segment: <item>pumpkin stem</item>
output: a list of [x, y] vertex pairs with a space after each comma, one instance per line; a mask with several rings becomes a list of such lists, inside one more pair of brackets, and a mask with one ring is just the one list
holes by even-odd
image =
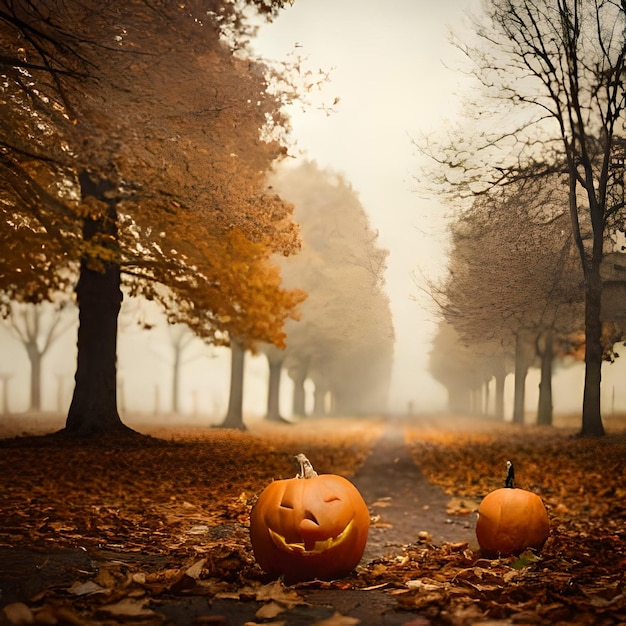
[[294, 457], [300, 466], [300, 470], [296, 477], [297, 478], [301, 478], [308, 479], [317, 477], [318, 473], [314, 469], [311, 463], [305, 455], [300, 453]]
[[507, 461], [507, 472], [505, 480], [505, 488], [514, 488], [514, 469], [513, 465], [511, 461]]

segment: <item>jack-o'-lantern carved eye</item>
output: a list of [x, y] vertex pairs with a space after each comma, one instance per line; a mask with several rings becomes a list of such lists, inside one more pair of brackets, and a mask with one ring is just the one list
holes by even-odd
[[251, 542], [257, 561], [266, 572], [285, 575], [286, 580], [332, 579], [349, 573], [359, 562], [365, 548], [369, 526], [369, 512], [361, 496], [352, 483], [340, 476], [329, 474], [318, 476], [304, 455], [298, 455], [302, 470], [296, 478], [275, 481], [265, 488], [251, 512], [250, 527]]

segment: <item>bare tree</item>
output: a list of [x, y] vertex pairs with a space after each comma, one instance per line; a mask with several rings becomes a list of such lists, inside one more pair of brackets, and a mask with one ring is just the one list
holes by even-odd
[[67, 303], [56, 304], [46, 301], [38, 303], [21, 303], [14, 301], [9, 304], [11, 313], [5, 320], [5, 325], [14, 337], [20, 341], [26, 351], [31, 368], [30, 385], [30, 411], [40, 411], [42, 406], [42, 360], [52, 346], [66, 331], [75, 326], [76, 322], [75, 318], [71, 318], [66, 314], [68, 309]]
[[195, 339], [197, 338], [190, 328], [184, 324], [172, 324], [167, 327], [171, 347], [173, 352], [172, 371], [172, 386], [171, 409], [174, 414], [178, 414], [181, 410], [180, 403], [180, 389], [181, 367], [189, 360], [184, 358], [185, 353]]
[[[607, 236], [615, 215], [623, 210], [623, 199], [615, 201], [610, 187], [615, 175], [610, 165], [625, 107], [626, 0], [492, 0], [484, 3], [484, 16], [475, 20], [477, 40], [469, 44], [459, 44], [470, 60], [488, 101], [482, 98], [472, 126], [475, 141], [455, 141], [435, 156], [446, 165], [445, 183], [459, 196], [477, 193], [537, 173], [560, 171], [567, 175], [571, 230], [584, 275], [586, 364], [581, 435], [600, 435], [604, 433], [600, 405], [602, 350], [601, 302], [602, 284], [600, 272]], [[581, 226], [585, 221], [590, 227], [590, 237], [585, 240]], [[468, 137], [467, 126], [462, 136]]]

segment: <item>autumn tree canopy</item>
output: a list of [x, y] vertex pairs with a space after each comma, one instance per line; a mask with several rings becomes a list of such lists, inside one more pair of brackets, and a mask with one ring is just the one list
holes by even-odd
[[[281, 324], [295, 303], [276, 278], [267, 282], [270, 254], [289, 254], [298, 247], [297, 229], [291, 220], [291, 207], [265, 188], [266, 171], [284, 150], [271, 135], [286, 122], [280, 112], [280, 96], [269, 93], [265, 65], [235, 50], [249, 30], [241, 12], [230, 3], [111, 2], [98, 3], [27, 1], [2, 3], [0, 33], [8, 51], [1, 59], [3, 72], [0, 205], [3, 215], [0, 237], [3, 258], [0, 288], [11, 297], [36, 301], [75, 284], [80, 313], [77, 383], [67, 429], [92, 431], [119, 423], [115, 402], [115, 336], [123, 276], [130, 292], [158, 299], [175, 320], [189, 313], [197, 330], [210, 341], [224, 340], [231, 333], [266, 341], [281, 341]], [[260, 284], [271, 305], [251, 306], [255, 290]], [[262, 13], [272, 13], [280, 2], [253, 2]]]

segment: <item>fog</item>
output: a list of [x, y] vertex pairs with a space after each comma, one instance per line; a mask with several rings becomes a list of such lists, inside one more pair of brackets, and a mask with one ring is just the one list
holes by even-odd
[[[172, 421], [171, 412], [172, 365], [173, 355], [167, 332], [158, 308], [150, 303], [142, 303], [142, 321], [156, 326], [149, 331], [127, 322], [123, 315], [118, 345], [119, 384], [118, 399], [121, 415], [140, 414], [159, 421]], [[180, 404], [182, 412], [177, 421], [202, 425], [221, 423], [226, 411], [228, 398], [230, 355], [227, 348], [211, 348], [196, 339], [186, 352], [181, 374]], [[75, 361], [76, 328], [72, 328], [53, 346], [43, 360], [42, 376], [43, 382], [42, 409], [48, 412], [66, 412], [71, 399]], [[29, 407], [29, 385], [30, 365], [23, 347], [0, 323], [0, 376], [8, 378], [8, 408], [11, 413], [26, 412]], [[268, 369], [265, 356], [246, 355], [246, 373], [244, 387], [244, 413], [248, 421], [263, 417], [266, 408]], [[557, 366], [554, 378], [554, 404], [556, 413], [578, 413], [581, 407], [584, 371], [582, 362]], [[603, 367], [602, 406], [604, 417], [610, 417], [615, 412], [626, 410], [626, 388], [622, 382], [626, 376], [626, 358], [618, 358], [614, 364], [605, 363]], [[532, 368], [529, 373], [526, 386], [526, 407], [528, 419], [532, 421], [538, 398], [539, 370]], [[287, 417], [291, 416], [291, 396], [293, 387], [288, 376], [284, 375], [281, 387], [281, 412]], [[506, 419], [511, 419], [513, 402], [513, 375], [507, 377], [505, 400]], [[419, 388], [416, 384], [413, 409], [417, 412], [445, 409], [445, 395], [440, 407], [428, 408], [420, 404]], [[308, 386], [308, 408], [312, 409], [312, 388]], [[0, 388], [0, 408], [5, 401]], [[398, 412], [402, 414], [409, 408], [406, 404]], [[495, 393], [490, 393], [492, 404]]]
[[446, 243], [445, 209], [432, 198], [422, 198], [418, 172], [422, 164], [411, 140], [439, 128], [459, 110], [463, 76], [445, 66], [456, 67], [461, 57], [447, 41], [449, 25], [462, 26], [465, 10], [472, 4], [464, 0], [446, 0], [436, 3], [396, 0], [386, 3], [364, 3], [358, 0], [299, 0], [271, 25], [262, 28], [255, 46], [265, 57], [283, 58], [293, 52], [304, 58], [307, 68], [330, 70], [330, 82], [317, 94], [312, 94], [314, 104], [324, 105], [340, 99], [329, 116], [324, 110], [293, 108], [291, 114], [296, 143], [291, 153], [305, 153], [324, 167], [328, 166], [343, 173], [357, 191], [374, 228], [380, 232], [379, 244], [390, 251], [386, 277], [396, 333], [395, 357], [390, 398], [390, 410], [403, 413], [411, 403], [415, 410], [436, 410], [445, 406], [446, 392], [427, 372], [428, 352], [437, 321], [431, 311], [432, 305], [416, 283], [415, 276], [437, 277], [444, 271]]
[[[395, 356], [389, 406], [392, 413], [446, 410], [446, 390], [427, 373], [428, 353], [437, 322], [427, 295], [420, 289], [418, 276], [438, 277], [446, 268], [446, 210], [433, 198], [424, 199], [417, 175], [422, 163], [413, 146], [412, 138], [439, 128], [458, 113], [465, 84], [461, 75], [454, 71], [460, 55], [447, 41], [448, 27], [462, 28], [463, 13], [470, 4], [465, 0], [444, 0], [434, 3], [417, 0], [395, 0], [385, 3], [365, 3], [361, 0], [297, 0], [273, 24], [262, 28], [254, 47], [266, 57], [282, 58], [294, 51], [303, 56], [310, 67], [330, 70], [331, 81], [314, 97], [313, 106], [304, 112], [298, 106], [291, 110], [294, 140], [291, 154], [302, 154], [344, 174], [358, 193], [373, 227], [379, 231], [379, 246], [390, 250], [385, 288], [390, 298], [396, 335]], [[147, 414], [167, 414], [171, 406], [172, 352], [162, 318], [157, 310], [146, 304], [143, 309], [144, 320], [156, 326], [150, 332], [123, 321], [118, 346], [120, 413], [141, 411]], [[221, 421], [227, 408], [230, 358], [228, 349], [206, 347], [198, 340], [189, 350], [181, 374], [181, 412], [213, 423]], [[66, 411], [72, 395], [75, 363], [75, 329], [55, 344], [43, 362], [43, 409]], [[9, 411], [18, 412], [28, 409], [29, 363], [23, 347], [0, 326], [0, 375], [7, 379]], [[267, 395], [267, 364], [264, 356], [247, 355], [243, 411], [250, 417], [264, 414]], [[554, 378], [554, 403], [557, 413], [581, 410], [584, 365], [559, 368]], [[603, 366], [603, 412], [626, 407], [626, 387], [619, 383], [626, 372], [626, 359], [618, 359], [617, 364]], [[527, 379], [526, 410], [532, 412], [536, 408], [538, 371], [532, 368]], [[285, 374], [281, 388], [281, 412], [290, 416], [292, 383]], [[507, 377], [505, 414], [511, 415], [513, 380]], [[316, 107], [335, 101], [334, 112], [328, 113]]]

